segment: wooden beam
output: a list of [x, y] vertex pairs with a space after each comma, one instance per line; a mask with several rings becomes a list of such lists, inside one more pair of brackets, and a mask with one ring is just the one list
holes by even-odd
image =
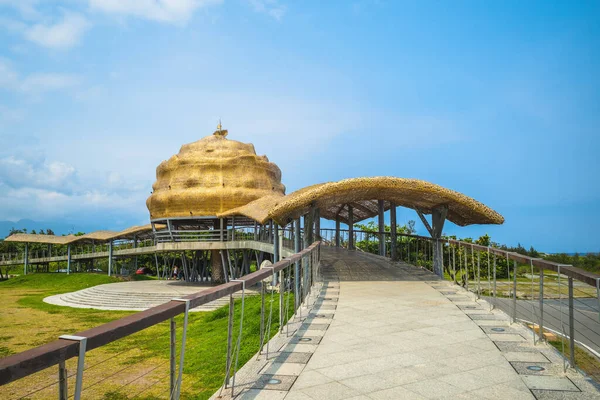
[[431, 236], [433, 237], [434, 235], [433, 230], [431, 226], [427, 220], [422, 212], [418, 209], [416, 209], [416, 211], [419, 217]]

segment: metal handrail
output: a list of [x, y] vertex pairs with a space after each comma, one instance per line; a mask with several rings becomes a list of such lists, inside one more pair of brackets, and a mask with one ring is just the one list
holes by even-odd
[[[171, 301], [73, 335], [75, 337], [86, 338], [86, 352], [130, 335], [186, 312], [186, 302], [189, 302], [189, 310], [223, 297], [235, 293], [271, 277], [275, 273], [288, 267], [309, 255], [318, 257], [320, 242], [316, 242], [307, 248], [293, 255], [274, 264], [267, 269], [262, 269], [233, 281], [219, 285], [204, 291]], [[78, 355], [80, 344], [71, 340], [60, 339], [50, 343], [10, 356], [0, 359], [0, 386], [9, 383], [58, 364]]]

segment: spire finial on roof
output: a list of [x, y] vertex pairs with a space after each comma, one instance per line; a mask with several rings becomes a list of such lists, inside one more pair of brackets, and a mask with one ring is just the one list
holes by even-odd
[[217, 130], [212, 134], [219, 136], [223, 136], [223, 137], [227, 136], [228, 131], [222, 129], [221, 119], [219, 119], [219, 122], [217, 126]]

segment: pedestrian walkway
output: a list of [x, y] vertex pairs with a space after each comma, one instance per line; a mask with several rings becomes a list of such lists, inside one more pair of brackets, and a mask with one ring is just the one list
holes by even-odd
[[511, 324], [505, 313], [491, 309], [487, 303], [475, 300], [472, 294], [447, 282], [441, 281], [427, 271], [401, 263], [392, 263], [381, 257], [338, 249], [322, 248], [323, 286], [308, 317], [298, 325], [296, 333], [255, 373], [255, 383], [246, 386], [237, 397], [244, 399], [326, 400], [347, 399], [436, 399], [441, 398], [464, 399], [600, 399], [600, 394], [590, 381], [576, 371], [563, 369], [563, 360], [556, 351], [545, 344], [534, 346], [532, 333], [518, 324]]

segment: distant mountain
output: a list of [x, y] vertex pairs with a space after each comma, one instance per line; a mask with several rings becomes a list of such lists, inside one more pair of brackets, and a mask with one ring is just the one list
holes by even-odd
[[8, 221], [0, 221], [0, 238], [6, 237], [12, 228], [19, 229], [27, 229], [28, 233], [34, 230], [38, 231], [41, 230], [52, 229], [56, 235], [75, 233], [79, 231], [87, 232], [83, 227], [63, 222], [43, 222], [23, 219], [16, 222]]

